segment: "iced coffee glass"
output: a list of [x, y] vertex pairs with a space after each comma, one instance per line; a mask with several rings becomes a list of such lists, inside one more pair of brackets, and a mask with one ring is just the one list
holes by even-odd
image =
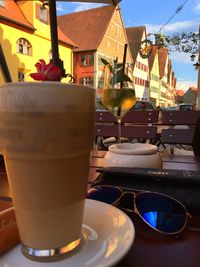
[[0, 87], [0, 152], [4, 157], [8, 177], [13, 199], [22, 247], [22, 251], [25, 256], [37, 260], [54, 260], [74, 249], [80, 244], [85, 195], [86, 194], [90, 152], [93, 144], [94, 130], [95, 100], [95, 89], [89, 87], [55, 82], [25, 82], [23, 83], [9, 83]]

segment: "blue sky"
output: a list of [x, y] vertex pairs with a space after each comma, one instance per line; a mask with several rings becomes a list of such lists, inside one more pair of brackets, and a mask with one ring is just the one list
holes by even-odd
[[[183, 9], [171, 19], [169, 23], [163, 28], [163, 32], [168, 35], [180, 32], [198, 32], [200, 21], [200, 0], [170, 0], [166, 1], [158, 0], [145, 0], [141, 1], [137, 0], [122, 0], [120, 4], [121, 12], [125, 27], [130, 27], [146, 25], [147, 29], [147, 33], [155, 33], [172, 17], [179, 6], [185, 3]], [[189, 54], [171, 52], [170, 57], [172, 60], [172, 64], [177, 80], [177, 89], [188, 89], [188, 87], [193, 86], [197, 87], [197, 73], [194, 69], [193, 63], [191, 62]], [[68, 2], [66, 3], [57, 1], [57, 14], [60, 15], [84, 10], [101, 6], [101, 4], [84, 3], [76, 2]]]

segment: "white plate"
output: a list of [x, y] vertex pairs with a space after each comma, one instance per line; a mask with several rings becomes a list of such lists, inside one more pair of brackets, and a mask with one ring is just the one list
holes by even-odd
[[118, 262], [128, 251], [132, 244], [135, 236], [135, 232], [133, 224], [127, 215], [118, 209], [110, 205], [94, 200], [86, 200], [83, 224], [83, 232], [84, 240], [81, 247], [72, 255], [67, 258], [55, 262], [43, 263], [37, 262], [30, 260], [23, 256], [20, 250], [20, 244], [5, 254], [0, 257], [0, 267], [43, 267], [47, 266], [58, 267], [105, 267], [112, 266]]

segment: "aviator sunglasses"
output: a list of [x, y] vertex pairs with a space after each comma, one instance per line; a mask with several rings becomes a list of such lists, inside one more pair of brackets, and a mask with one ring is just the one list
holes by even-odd
[[110, 186], [95, 186], [90, 188], [87, 195], [87, 198], [104, 202], [120, 208], [121, 209], [127, 212], [133, 212], [139, 215], [142, 220], [152, 228], [160, 233], [172, 235], [173, 234], [177, 234], [183, 231], [186, 226], [187, 222], [187, 213], [186, 209], [182, 203], [175, 199], [167, 195], [160, 193], [147, 191], [143, 191], [138, 193], [126, 190], [122, 188]]

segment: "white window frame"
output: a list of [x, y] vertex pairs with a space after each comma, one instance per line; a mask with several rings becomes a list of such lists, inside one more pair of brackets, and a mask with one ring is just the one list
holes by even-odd
[[94, 55], [92, 54], [84, 54], [86, 55], [81, 55], [81, 66], [89, 66], [94, 65]]
[[83, 84], [85, 86], [93, 86], [94, 84], [94, 77], [89, 76], [87, 77], [82, 77], [81, 80], [81, 84]]
[[29, 41], [24, 38], [19, 38], [16, 43], [16, 49], [18, 53], [31, 56], [32, 54], [32, 47]]

